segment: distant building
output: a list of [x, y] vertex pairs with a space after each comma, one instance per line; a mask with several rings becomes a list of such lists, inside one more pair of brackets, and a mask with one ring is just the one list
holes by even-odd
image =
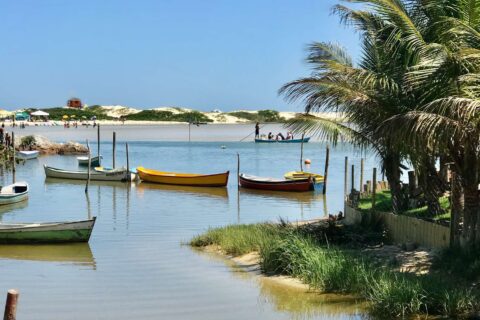
[[67, 106], [71, 108], [75, 108], [79, 109], [83, 107], [81, 100], [78, 98], [72, 98], [67, 101]]

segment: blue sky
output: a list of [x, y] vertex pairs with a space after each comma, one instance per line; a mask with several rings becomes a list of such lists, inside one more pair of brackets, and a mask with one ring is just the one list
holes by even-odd
[[14, 1], [0, 0], [0, 39], [0, 107], [9, 109], [33, 106], [44, 107], [64, 105], [69, 96], [79, 96], [86, 104], [118, 104], [141, 108], [164, 106], [181, 106], [204, 110], [218, 108], [224, 110], [274, 108], [280, 110], [300, 110], [301, 105], [288, 105], [277, 94], [278, 88], [286, 82], [310, 73], [304, 61], [306, 45], [313, 41], [336, 41], [347, 47], [355, 58], [359, 55], [358, 36], [353, 30], [340, 25], [338, 17], [331, 15], [331, 8], [338, 0], [83, 0], [18, 0]]

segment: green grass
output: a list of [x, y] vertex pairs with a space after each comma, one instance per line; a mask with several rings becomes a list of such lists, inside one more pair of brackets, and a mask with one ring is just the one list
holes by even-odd
[[[417, 208], [410, 209], [402, 212], [400, 214], [409, 216], [413, 217], [424, 218], [432, 218], [435, 220], [439, 220], [450, 219], [450, 205], [448, 197], [441, 197], [439, 200], [441, 208], [443, 209], [445, 213], [434, 217], [431, 217], [428, 212], [428, 208], [426, 205], [421, 207]], [[391, 199], [391, 193], [387, 190], [376, 193], [376, 201], [375, 210], [383, 212], [392, 212]], [[372, 199], [370, 195], [369, 197], [361, 198], [359, 204], [358, 208], [362, 211], [370, 211], [372, 208]]]
[[[239, 255], [254, 251], [259, 251], [261, 268], [266, 274], [283, 274], [298, 278], [313, 288], [323, 292], [356, 294], [369, 302], [372, 313], [390, 317], [402, 317], [415, 314], [426, 313], [447, 316], [468, 314], [479, 310], [479, 294], [468, 287], [467, 282], [440, 266], [435, 273], [421, 276], [393, 271], [387, 262], [382, 263], [377, 260], [372, 260], [361, 251], [343, 243], [350, 233], [348, 229], [331, 226], [326, 229], [307, 227], [296, 228], [285, 224], [253, 224], [249, 225], [238, 225], [208, 230], [205, 234], [196, 237], [189, 243], [196, 248], [210, 245], [218, 245], [228, 254]], [[353, 230], [357, 235], [361, 235], [360, 230]], [[353, 234], [349, 242], [354, 239]]]
[[213, 121], [203, 114], [197, 111], [194, 111], [182, 113], [174, 113], [170, 111], [144, 110], [140, 111], [142, 112], [128, 115], [124, 118], [127, 120], [148, 121], [167, 121], [190, 122], [188, 121], [197, 122], [211, 122]]
[[228, 115], [234, 116], [239, 118], [246, 119], [252, 122], [261, 122], [265, 123], [270, 122], [284, 122], [285, 120], [284, 118], [280, 116], [279, 112], [274, 110], [261, 110], [257, 112], [253, 112], [239, 111], [229, 112]]

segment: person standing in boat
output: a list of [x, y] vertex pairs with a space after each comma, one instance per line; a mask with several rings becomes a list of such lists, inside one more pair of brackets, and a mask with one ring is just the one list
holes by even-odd
[[255, 129], [255, 137], [257, 140], [260, 136], [260, 131], [259, 122], [256, 122]]

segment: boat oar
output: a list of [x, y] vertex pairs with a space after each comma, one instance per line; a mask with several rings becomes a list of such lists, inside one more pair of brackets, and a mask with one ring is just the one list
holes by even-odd
[[[241, 142], [248, 138], [249, 137], [256, 132], [254, 131], [252, 132], [242, 139], [238, 141]], [[259, 129], [265, 128], [264, 127], [268, 124], [263, 124], [265, 125], [262, 125]]]

